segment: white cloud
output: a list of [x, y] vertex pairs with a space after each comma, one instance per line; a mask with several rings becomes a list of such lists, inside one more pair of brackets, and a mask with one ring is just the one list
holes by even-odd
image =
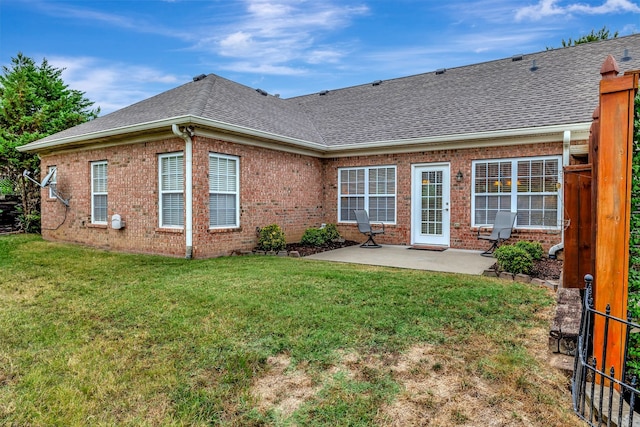
[[140, 33], [155, 34], [173, 38], [178, 38], [184, 40], [192, 40], [193, 36], [189, 32], [185, 32], [175, 27], [166, 27], [148, 19], [148, 17], [139, 15], [135, 16], [102, 12], [86, 8], [78, 7], [75, 3], [73, 7], [60, 2], [36, 2], [37, 6], [50, 15], [79, 21], [90, 25], [96, 23], [114, 27], [126, 29]]
[[261, 64], [245, 61], [241, 61], [239, 62], [234, 62], [225, 64], [220, 66], [222, 69], [236, 72], [261, 74], [287, 76], [294, 76], [306, 74], [307, 70], [303, 68], [297, 68], [283, 65], [265, 64]]
[[291, 75], [303, 72], [304, 68], [294, 68], [286, 64], [292, 62], [301, 62], [309, 64], [316, 64], [326, 62], [337, 63], [346, 53], [336, 46], [318, 46], [319, 40], [329, 37], [336, 31], [349, 25], [353, 17], [368, 13], [368, 8], [364, 6], [345, 6], [324, 1], [302, 0], [245, 0], [245, 13], [226, 25], [222, 28], [223, 36], [203, 38], [195, 48], [199, 50], [212, 50], [217, 54], [238, 60], [235, 64], [231, 64], [225, 68], [247, 72]]
[[47, 58], [50, 65], [58, 69], [64, 69], [62, 76], [63, 81], [72, 89], [85, 92], [85, 97], [94, 102], [94, 107], [100, 107], [102, 115], [127, 106], [175, 86], [178, 82], [188, 82], [187, 78], [164, 73], [148, 67], [109, 62], [93, 57], [54, 57]]
[[598, 14], [621, 13], [627, 12], [634, 13], [640, 13], [640, 6], [639, 6], [628, 0], [606, 0], [605, 3], [599, 6], [592, 6], [581, 4], [576, 4], [567, 6], [567, 9], [572, 12], [580, 12], [588, 14]]
[[330, 63], [332, 64], [339, 63], [341, 59], [345, 56], [344, 52], [327, 48], [328, 49], [319, 49], [313, 50], [308, 53], [306, 57], [306, 61], [310, 64], [325, 64]]
[[558, 0], [541, 0], [536, 4], [517, 9], [515, 16], [518, 21], [525, 19], [529, 19], [535, 21], [549, 16], [566, 15], [573, 13], [577, 13], [594, 15], [599, 14], [626, 13], [640, 13], [640, 6], [629, 0], [607, 0], [602, 4], [598, 6], [593, 6], [580, 3], [575, 3], [564, 6], [558, 5]]

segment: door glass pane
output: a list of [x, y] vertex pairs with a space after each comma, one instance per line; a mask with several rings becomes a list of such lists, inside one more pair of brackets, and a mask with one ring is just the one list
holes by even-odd
[[430, 171], [422, 172], [421, 177], [421, 233], [432, 235], [443, 235], [443, 217], [442, 213], [443, 205], [443, 171]]

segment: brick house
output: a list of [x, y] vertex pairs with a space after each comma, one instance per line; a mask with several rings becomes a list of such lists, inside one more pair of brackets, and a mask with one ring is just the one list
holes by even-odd
[[[43, 175], [55, 168], [52, 185], [69, 203], [66, 207], [49, 187], [42, 191], [42, 232], [44, 239], [85, 244], [112, 250], [203, 258], [230, 254], [233, 250], [250, 250], [257, 245], [256, 228], [275, 223], [283, 228], [289, 242], [298, 241], [306, 228], [335, 222], [344, 237], [360, 241], [352, 209], [365, 208], [373, 221], [385, 221], [387, 233], [378, 240], [387, 244], [441, 245], [454, 248], [485, 249], [486, 243], [475, 239], [478, 228], [492, 223], [496, 210], [518, 211], [515, 238], [540, 241], [547, 248], [562, 241], [562, 165], [585, 162], [591, 116], [597, 104], [600, 65], [611, 53], [622, 71], [640, 68], [640, 34], [625, 37], [525, 55], [286, 99], [227, 80], [214, 74], [197, 76], [193, 81], [97, 119], [20, 147], [21, 151], [39, 154]], [[117, 230], [112, 220], [117, 213], [125, 224]]]

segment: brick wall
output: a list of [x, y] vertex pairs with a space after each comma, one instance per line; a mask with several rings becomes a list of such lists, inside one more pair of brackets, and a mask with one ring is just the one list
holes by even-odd
[[[193, 256], [198, 258], [228, 255], [235, 250], [252, 250], [257, 244], [256, 228], [275, 223], [282, 227], [289, 242], [298, 241], [306, 228], [319, 226], [323, 217], [322, 194], [322, 165], [319, 159], [260, 148], [223, 142], [200, 137], [193, 137], [193, 164], [194, 223]], [[184, 256], [186, 252], [184, 231], [158, 228], [158, 154], [184, 151], [184, 141], [175, 139], [98, 149], [43, 157], [41, 167], [45, 172], [50, 165], [58, 168], [58, 190], [65, 198], [70, 197], [70, 208], [49, 197], [48, 189], [42, 190], [43, 235], [45, 239], [87, 244], [101, 248], [131, 252]], [[240, 157], [241, 227], [236, 229], [209, 230], [208, 164], [210, 151]], [[127, 225], [122, 230], [113, 230], [108, 226], [91, 224], [90, 162], [102, 160], [108, 161], [108, 219], [117, 212]]]
[[[471, 160], [508, 157], [562, 154], [562, 142], [512, 147], [498, 147], [321, 159], [196, 136], [193, 140], [193, 214], [193, 257], [200, 258], [227, 255], [236, 250], [252, 250], [257, 244], [256, 228], [276, 223], [284, 229], [288, 242], [297, 242], [306, 228], [318, 226], [322, 223], [337, 223], [337, 189], [338, 167], [393, 165], [397, 166], [397, 223], [386, 227], [387, 233], [376, 240], [389, 244], [411, 244], [411, 165], [445, 162], [450, 163], [451, 179], [451, 248], [482, 249], [487, 243], [476, 240], [476, 230], [471, 227]], [[42, 170], [55, 165], [58, 169], [58, 189], [62, 196], [71, 200], [69, 208], [49, 196], [48, 189], [42, 190], [43, 234], [44, 239], [80, 243], [113, 250], [180, 256], [186, 255], [184, 231], [158, 228], [158, 154], [184, 151], [184, 142], [177, 137], [165, 140], [103, 148], [42, 157]], [[237, 156], [240, 160], [240, 227], [231, 229], [209, 229], [208, 170], [209, 152]], [[107, 226], [91, 224], [90, 177], [90, 161], [108, 160], [108, 217], [119, 213], [127, 226], [121, 230], [114, 230]], [[514, 238], [541, 241], [546, 249], [562, 240], [559, 231], [516, 230]], [[337, 224], [345, 238], [359, 241], [364, 239], [355, 224]], [[458, 169], [465, 175], [461, 183], [454, 181]]]
[[[194, 170], [198, 171], [194, 177], [194, 188], [203, 188], [205, 191], [194, 191], [194, 255], [202, 257], [206, 257], [230, 254], [234, 250], [250, 250], [255, 248], [257, 244], [256, 228], [276, 223], [282, 228], [288, 242], [298, 242], [306, 228], [319, 227], [323, 220], [322, 187], [322, 163], [320, 159], [272, 150], [199, 137], [194, 137]], [[241, 227], [237, 229], [209, 229], [208, 169], [209, 153], [216, 153], [237, 156], [240, 160], [241, 215], [240, 220]]]
[[[156, 253], [174, 256], [185, 255], [183, 231], [158, 229], [158, 154], [183, 151], [184, 143], [179, 138], [161, 141], [120, 146], [42, 157], [41, 169], [45, 171], [51, 166], [57, 166], [57, 187], [62, 196], [70, 199], [69, 209], [55, 199], [50, 199], [48, 189], [42, 191], [43, 238], [86, 244], [101, 248], [140, 253]], [[90, 163], [102, 160], [108, 161], [108, 219], [117, 212], [127, 224], [124, 229], [114, 230], [107, 226], [91, 224]]]
[[[395, 225], [386, 225], [385, 234], [375, 238], [378, 243], [411, 245], [411, 166], [417, 164], [450, 163], [451, 181], [450, 193], [451, 221], [450, 247], [464, 249], [486, 249], [487, 242], [477, 240], [477, 228], [471, 227], [471, 169], [473, 160], [552, 155], [562, 155], [562, 141], [555, 143], [533, 144], [514, 147], [487, 147], [457, 150], [445, 150], [400, 154], [394, 154], [327, 159], [326, 163], [325, 182], [326, 223], [337, 222], [338, 216], [337, 208], [338, 192], [338, 168], [348, 167], [388, 165], [397, 165], [397, 221]], [[561, 233], [557, 230], [514, 230], [512, 241], [520, 239], [539, 241], [546, 250], [561, 241]], [[356, 224], [338, 223], [338, 228], [346, 238], [358, 241], [363, 240], [363, 235], [359, 233]], [[460, 170], [464, 177], [462, 182], [457, 182], [454, 177]]]

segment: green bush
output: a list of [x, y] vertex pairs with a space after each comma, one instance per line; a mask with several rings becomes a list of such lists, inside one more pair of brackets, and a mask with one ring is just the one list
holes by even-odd
[[324, 229], [313, 228], [309, 228], [305, 230], [305, 231], [301, 239], [301, 244], [307, 246], [316, 246], [316, 247], [324, 245], [327, 241], [327, 234]]
[[540, 260], [543, 255], [543, 249], [542, 244], [538, 242], [524, 241], [518, 241], [515, 246], [525, 250], [530, 254], [533, 260]]
[[327, 243], [340, 238], [340, 234], [335, 224], [328, 224], [323, 228], [310, 228], [306, 229], [301, 239], [301, 244], [307, 246], [313, 246], [317, 247], [325, 245]]
[[15, 186], [13, 182], [9, 179], [8, 178], [6, 179], [0, 179], [0, 195], [11, 195], [16, 194], [14, 190]]
[[324, 229], [323, 229], [326, 235], [326, 240], [329, 241], [333, 241], [340, 238], [341, 237], [336, 225], [331, 223], [326, 225]]
[[286, 244], [285, 235], [282, 229], [276, 224], [272, 224], [260, 229], [259, 235], [258, 246], [259, 250], [270, 251], [278, 251], [286, 249]]
[[515, 245], [504, 245], [495, 250], [494, 255], [497, 260], [498, 268], [502, 271], [509, 272], [515, 274], [529, 274], [533, 268], [533, 257], [524, 249]]

